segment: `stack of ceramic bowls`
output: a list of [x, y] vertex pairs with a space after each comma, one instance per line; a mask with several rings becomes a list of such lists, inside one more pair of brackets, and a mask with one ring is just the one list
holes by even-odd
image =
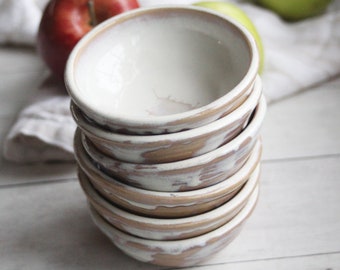
[[244, 28], [232, 20], [221, 15], [198, 7], [176, 6], [139, 9], [115, 17], [99, 25], [78, 43], [68, 61], [65, 82], [71, 98], [71, 112], [78, 126], [74, 141], [75, 153], [79, 169], [79, 180], [88, 200], [93, 221], [123, 252], [141, 261], [168, 266], [190, 266], [207, 259], [228, 244], [239, 232], [254, 208], [258, 197], [261, 151], [260, 131], [266, 109], [261, 80], [258, 74], [259, 57], [254, 40]]

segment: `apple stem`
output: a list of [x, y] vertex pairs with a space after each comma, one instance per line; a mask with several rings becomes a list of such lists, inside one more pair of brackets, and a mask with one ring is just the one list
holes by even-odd
[[94, 2], [93, 0], [89, 0], [87, 3], [89, 11], [90, 17], [90, 25], [92, 26], [96, 26], [97, 24], [96, 14], [95, 13]]

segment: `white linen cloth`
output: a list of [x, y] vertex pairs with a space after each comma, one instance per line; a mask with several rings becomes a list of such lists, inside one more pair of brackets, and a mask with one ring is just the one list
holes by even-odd
[[[327, 13], [321, 16], [293, 23], [288, 23], [281, 20], [276, 14], [248, 3], [241, 2], [237, 3], [249, 16], [257, 27], [263, 42], [265, 54], [265, 67], [262, 75], [265, 94], [269, 103], [298, 92], [340, 74], [340, 24], [340, 12], [336, 5], [330, 7]], [[76, 126], [69, 112], [69, 98], [61, 85], [48, 79], [40, 88], [36, 96], [19, 115], [17, 121], [9, 132], [4, 145], [4, 157], [9, 160], [20, 162], [69, 161], [73, 159], [73, 134]], [[34, 44], [35, 37], [40, 16], [46, 0], [0, 0], [0, 43]], [[141, 6], [149, 6], [165, 4], [189, 4], [199, 1], [187, 0], [139, 0]], [[2, 20], [6, 20], [6, 30], [3, 26]]]
[[71, 116], [69, 107], [70, 99], [67, 95], [62, 82], [56, 80], [51, 77], [44, 81], [33, 98], [25, 108], [21, 111], [19, 116], [9, 132], [5, 141], [4, 150], [4, 156], [9, 160], [23, 163], [28, 162], [55, 161], [74, 161], [73, 150], [73, 144], [72, 142], [75, 129], [75, 124]]
[[9, 43], [14, 44], [18, 44], [35, 45], [35, 38], [39, 23], [42, 15], [42, 11], [47, 2], [46, 0], [0, 0], [0, 44]]

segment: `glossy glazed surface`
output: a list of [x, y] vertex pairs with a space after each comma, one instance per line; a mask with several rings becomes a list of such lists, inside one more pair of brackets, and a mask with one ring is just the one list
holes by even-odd
[[242, 167], [249, 155], [260, 135], [261, 127], [263, 123], [266, 111], [266, 106], [265, 99], [262, 98], [251, 120], [246, 128], [235, 138], [226, 144], [212, 151], [200, 156], [176, 162], [157, 164], [137, 164], [118, 161], [102, 154], [89, 144], [86, 143], [86, 140], [81, 143], [77, 136], [75, 143], [75, 149], [88, 154], [82, 156], [90, 155], [100, 168], [108, 174], [118, 178], [130, 185], [139, 187], [144, 189], [160, 191], [180, 191], [191, 190], [212, 185], [217, 183], [232, 175]]
[[250, 216], [255, 207], [258, 196], [258, 187], [253, 193], [246, 205], [232, 220], [219, 228], [203, 235], [187, 239], [174, 241], [162, 241], [143, 239], [129, 235], [118, 230], [99, 216], [93, 208], [90, 208], [93, 221], [106, 236], [109, 237], [114, 244], [125, 253], [134, 258], [141, 261], [164, 266], [178, 267], [191, 266], [203, 261], [219, 251], [230, 243], [240, 232], [244, 223]]
[[[117, 228], [125, 232], [145, 239], [162, 240], [174, 240], [191, 238], [211, 231], [223, 225], [229, 221], [244, 207], [255, 188], [258, 184], [260, 176], [260, 165], [258, 160], [251, 172], [249, 172], [245, 182], [241, 179], [237, 179], [242, 186], [240, 190], [238, 185], [235, 189], [237, 192], [235, 196], [225, 203], [209, 211], [202, 214], [181, 218], [152, 218], [131, 213], [109, 202], [98, 193], [92, 185], [86, 174], [80, 171], [78, 175], [80, 183], [92, 207], [108, 222]], [[224, 186], [228, 185], [219, 185], [221, 192], [230, 192]], [[234, 179], [227, 179], [224, 181], [230, 181], [235, 183]], [[204, 193], [214, 192], [214, 190], [206, 190]]]
[[100, 151], [116, 160], [132, 163], [155, 164], [172, 162], [186, 159], [201, 155], [213, 150], [228, 142], [237, 136], [247, 125], [250, 117], [258, 103], [262, 94], [262, 84], [261, 79], [257, 77], [254, 87], [246, 100], [237, 108], [229, 114], [213, 122], [203, 126], [185, 131], [167, 134], [157, 135], [133, 135], [121, 134], [102, 128], [89, 120], [73, 102], [71, 105], [71, 112], [77, 124], [83, 131], [86, 136]]
[[255, 43], [249, 34], [243, 28], [217, 13], [196, 7], [188, 6], [173, 6], [134, 10], [108, 20], [98, 26], [77, 44], [68, 61], [65, 80], [68, 91], [75, 103], [91, 118], [100, 124], [112, 129], [141, 134], [172, 132], [200, 126], [215, 120], [237, 107], [245, 98], [256, 77], [259, 61]]
[[77, 152], [76, 154], [80, 171], [86, 174], [89, 180], [99, 193], [109, 201], [139, 215], [146, 215], [152, 217], [177, 218], [190, 216], [200, 214], [210, 210], [226, 202], [234, 196], [249, 177], [249, 173], [254, 169], [261, 155], [261, 145], [259, 141], [255, 147], [249, 162], [237, 173], [229, 178], [225, 178], [217, 184], [204, 188], [195, 190], [178, 192], [164, 192], [152, 191], [134, 187], [130, 185], [125, 184], [116, 178], [111, 177], [104, 173], [89, 160], [84, 152]]

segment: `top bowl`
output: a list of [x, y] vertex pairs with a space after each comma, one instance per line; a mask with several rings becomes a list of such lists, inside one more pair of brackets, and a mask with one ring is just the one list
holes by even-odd
[[232, 111], [244, 101], [252, 90], [259, 66], [259, 57], [255, 42], [250, 34], [238, 23], [219, 14], [202, 8], [190, 6], [171, 6], [167, 7], [145, 8], [136, 9], [114, 17], [102, 23], [86, 35], [76, 46], [69, 57], [65, 74], [65, 81], [68, 92], [75, 103], [87, 116], [98, 124], [120, 133], [143, 134], [156, 134], [176, 132], [205, 125]]

